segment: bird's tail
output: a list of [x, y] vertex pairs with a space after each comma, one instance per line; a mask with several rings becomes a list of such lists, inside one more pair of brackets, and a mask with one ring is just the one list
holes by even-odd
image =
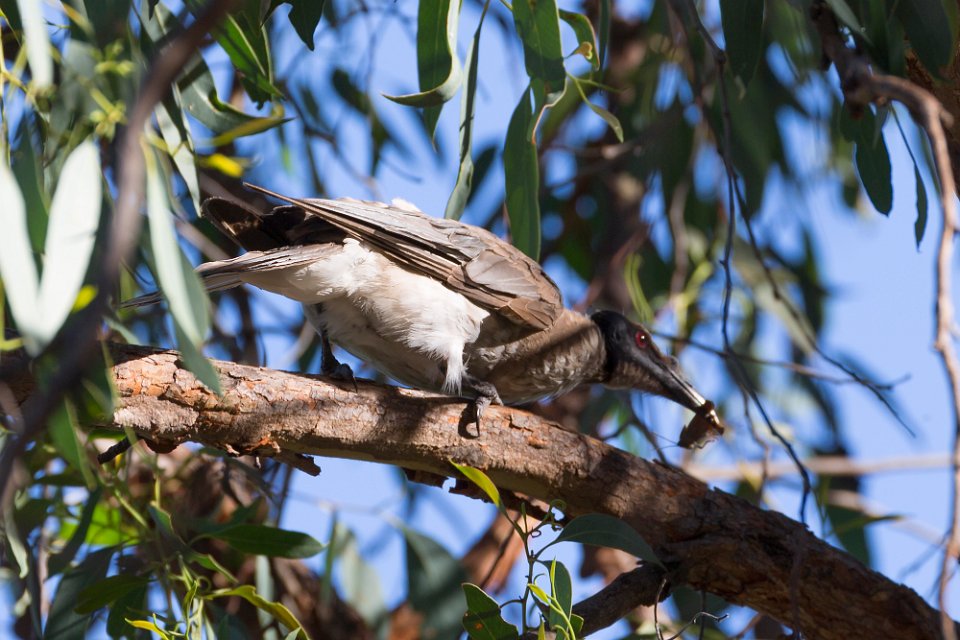
[[[327, 256], [337, 246], [326, 244], [314, 244], [279, 248], [266, 251], [252, 251], [231, 259], [205, 263], [199, 266], [196, 271], [208, 293], [230, 289], [245, 283], [249, 274], [278, 271], [310, 264]], [[141, 307], [157, 303], [162, 299], [162, 295], [158, 290], [126, 301], [120, 304], [121, 309]]]

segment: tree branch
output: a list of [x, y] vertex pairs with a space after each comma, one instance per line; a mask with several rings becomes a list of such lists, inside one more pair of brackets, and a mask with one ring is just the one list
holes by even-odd
[[[787, 624], [797, 623], [810, 638], [886, 637], [927, 639], [938, 636], [939, 614], [912, 590], [893, 582], [816, 537], [803, 526], [779, 513], [764, 511], [736, 497], [712, 488], [676, 469], [642, 459], [518, 409], [495, 407], [488, 408], [479, 434], [474, 431], [468, 406], [462, 401], [423, 392], [380, 386], [361, 381], [357, 393], [350, 384], [339, 386], [316, 377], [216, 361], [225, 395], [217, 397], [181, 366], [176, 352], [113, 344], [114, 377], [120, 399], [110, 427], [128, 427], [142, 437], [165, 446], [192, 440], [239, 454], [270, 455], [317, 455], [379, 462], [450, 477], [455, 475], [451, 459], [484, 470], [499, 487], [545, 500], [564, 499], [570, 516], [597, 511], [621, 518], [641, 533], [669, 569], [669, 582], [709, 591], [735, 604], [748, 606]], [[32, 391], [32, 381], [21, 379], [10, 385], [19, 402]]]

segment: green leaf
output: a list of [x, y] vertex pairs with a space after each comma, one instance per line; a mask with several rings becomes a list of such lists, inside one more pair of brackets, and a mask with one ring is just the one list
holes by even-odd
[[[217, 41], [227, 54], [236, 70], [241, 83], [250, 97], [260, 106], [265, 102], [282, 96], [281, 92], [273, 85], [273, 71], [266, 31], [259, 23], [258, 19], [252, 20], [243, 11], [226, 16], [214, 32]], [[199, 0], [187, 0], [186, 5], [197, 14], [205, 8], [205, 4]]]
[[455, 462], [451, 461], [452, 465], [486, 494], [493, 504], [497, 506], [501, 511], [505, 510], [499, 491], [495, 485], [485, 473], [472, 467], [465, 465], [461, 465]]
[[200, 347], [209, 327], [209, 301], [200, 280], [183, 254], [177, 242], [166, 193], [157, 161], [152, 152], [145, 150], [147, 175], [147, 210], [151, 244], [156, 265], [157, 279], [161, 290], [168, 301], [180, 348], [186, 365], [201, 381], [217, 393], [221, 392], [218, 377], [213, 367], [201, 354]]
[[102, 494], [102, 487], [98, 487], [87, 496], [77, 527], [73, 532], [68, 542], [59, 553], [53, 554], [47, 559], [47, 569], [49, 576], [57, 575], [68, 567], [85, 541], [95, 512]]
[[130, 590], [116, 599], [110, 608], [106, 623], [106, 630], [112, 639], [130, 635], [127, 620], [128, 618], [133, 619], [146, 610], [146, 602], [147, 586], [141, 586]]
[[172, 640], [170, 635], [168, 634], [154, 622], [146, 620], [130, 619], [126, 619], [126, 622], [135, 628], [150, 631], [158, 635], [163, 640]]
[[150, 581], [150, 577], [125, 574], [119, 574], [98, 581], [84, 588], [79, 594], [75, 610], [78, 614], [90, 614], [102, 608], [124, 596], [129, 591], [146, 586]]
[[289, 609], [279, 602], [272, 602], [260, 596], [252, 585], [244, 585], [232, 589], [218, 590], [206, 597], [210, 599], [222, 597], [238, 596], [271, 615], [289, 629], [298, 632], [297, 636], [298, 640], [308, 640], [307, 636], [299, 622]]
[[51, 438], [57, 451], [69, 465], [78, 471], [83, 475], [87, 488], [92, 490], [98, 484], [90, 466], [90, 463], [77, 436], [78, 427], [75, 408], [71, 400], [64, 399], [52, 414], [49, 420], [49, 429]]
[[555, 0], [516, 0], [513, 4], [513, 15], [518, 34], [523, 44], [526, 71], [530, 78], [542, 80], [548, 93], [558, 90], [563, 86], [566, 74], [563, 62], [559, 24], [559, 14]]
[[[563, 564], [554, 559], [550, 564], [551, 598], [551, 608], [548, 614], [548, 620], [552, 629], [558, 630], [566, 628], [564, 617], [569, 620], [571, 615], [573, 603], [572, 598], [572, 582], [569, 572]], [[563, 611], [563, 615], [554, 609], [554, 605]]]
[[314, 35], [322, 16], [325, 0], [287, 0], [291, 7], [288, 19], [301, 39], [311, 51], [314, 50]]
[[175, 85], [171, 94], [158, 104], [155, 111], [162, 138], [167, 146], [167, 150], [183, 180], [191, 197], [195, 212], [199, 215], [200, 210], [200, 193], [198, 177], [195, 161], [195, 152], [191, 135], [182, 110], [180, 93]]
[[888, 215], [892, 207], [892, 169], [888, 149], [883, 136], [882, 131], [878, 131], [873, 143], [856, 143], [855, 154], [855, 161], [859, 177], [875, 209], [884, 215]]
[[[220, 100], [217, 93], [213, 77], [201, 55], [197, 54], [186, 64], [183, 72], [177, 81], [181, 94], [183, 109], [217, 136], [228, 135], [227, 132], [234, 132], [228, 141], [243, 135], [250, 135], [264, 131], [283, 123], [282, 112], [280, 108], [268, 117], [251, 116]], [[142, 31], [142, 41], [149, 54], [155, 43], [165, 40], [171, 32], [180, 28], [175, 18], [163, 3], [157, 3], [149, 20], [140, 12]]]
[[467, 83], [461, 98], [461, 113], [459, 135], [460, 164], [456, 181], [445, 210], [445, 218], [459, 220], [464, 210], [473, 188], [474, 166], [472, 155], [472, 136], [475, 107], [477, 78], [481, 32], [489, 3], [486, 3], [467, 54], [465, 65], [467, 69]]
[[408, 587], [407, 600], [414, 609], [424, 615], [420, 628], [422, 636], [428, 638], [452, 638], [458, 636], [461, 624], [459, 585], [466, 581], [466, 575], [461, 562], [434, 540], [404, 526], [402, 530], [405, 539]]
[[568, 11], [560, 9], [559, 12], [559, 17], [573, 29], [578, 41], [578, 47], [575, 52], [583, 56], [590, 63], [594, 70], [599, 69], [600, 65], [599, 57], [597, 54], [598, 47], [596, 34], [592, 24], [588, 18], [582, 14]]
[[51, 54], [51, 46], [47, 24], [43, 16], [43, 3], [32, 0], [18, 0], [18, 5], [23, 31], [33, 86], [42, 90], [50, 87], [53, 83], [53, 60]]
[[467, 610], [462, 619], [462, 625], [471, 640], [508, 640], [520, 638], [518, 628], [503, 619], [499, 604], [479, 587], [470, 583], [463, 583], [462, 588], [467, 604]]
[[623, 128], [618, 118], [605, 109], [591, 102], [586, 95], [582, 87], [580, 80], [571, 76], [570, 80], [577, 89], [583, 101], [593, 112], [601, 117], [608, 125], [614, 133], [620, 143], [624, 140]]
[[66, 572], [60, 581], [53, 599], [44, 632], [44, 638], [55, 638], [59, 640], [83, 640], [86, 636], [87, 628], [93, 620], [92, 616], [79, 614], [74, 610], [79, 600], [80, 594], [89, 586], [104, 579], [116, 550], [113, 546], [88, 554], [78, 566]]
[[619, 549], [638, 557], [648, 562], [662, 566], [653, 551], [636, 530], [621, 520], [605, 514], [588, 514], [576, 518], [566, 525], [558, 536], [551, 544], [562, 542], [575, 542]]
[[916, 191], [916, 198], [917, 216], [914, 228], [917, 247], [919, 249], [920, 244], [924, 235], [927, 223], [928, 211], [928, 203], [927, 194], [923, 180], [919, 170], [914, 164]]
[[601, 68], [603, 67], [610, 38], [610, 32], [612, 8], [611, 9], [612, 0], [600, 0], [599, 17], [598, 52], [599, 64]]
[[99, 153], [95, 144], [88, 139], [75, 149], [65, 161], [51, 205], [45, 244], [45, 256], [39, 290], [39, 313], [37, 338], [45, 344], [53, 339], [73, 307], [85, 277], [94, 246], [101, 208], [101, 177]]
[[243, 553], [288, 558], [309, 558], [323, 550], [325, 546], [308, 534], [255, 524], [234, 524], [206, 535], [226, 542], [232, 547]]
[[43, 346], [36, 336], [39, 307], [38, 303], [39, 281], [30, 243], [27, 225], [27, 214], [21, 192], [12, 173], [5, 162], [0, 161], [0, 201], [3, 205], [0, 209], [0, 250], [0, 277], [3, 281], [5, 295], [9, 303], [12, 315], [28, 352], [33, 355], [39, 353]]
[[[420, 93], [395, 96], [385, 95], [388, 99], [403, 105], [419, 107], [438, 107], [452, 98], [462, 83], [462, 71], [455, 53], [460, 4], [460, 0], [420, 0], [418, 14], [417, 46], [418, 68]], [[433, 138], [441, 109], [426, 109], [424, 116], [428, 136]]]
[[523, 94], [509, 122], [503, 155], [506, 195], [506, 205], [510, 223], [511, 237], [514, 245], [533, 259], [538, 260], [540, 249], [539, 167], [536, 147], [532, 138], [533, 122], [530, 104], [530, 88]]
[[197, 379], [219, 396], [222, 392], [218, 372], [211, 362], [202, 352], [199, 346], [187, 337], [178, 320], [174, 317], [174, 330], [179, 351], [185, 367], [195, 375]]
[[866, 32], [861, 25], [856, 15], [845, 0], [825, 0], [838, 19], [856, 35], [867, 40]]
[[[911, 0], [896, 2], [896, 15], [900, 20], [913, 48], [924, 65], [934, 76], [939, 76], [940, 67], [949, 63], [954, 55], [957, 27], [956, 9], [955, 0]], [[948, 10], [947, 3], [955, 3]]]
[[763, 0], [720, 0], [722, 26], [731, 70], [746, 86], [753, 77], [763, 49], [764, 42], [762, 34], [764, 6]]
[[32, 250], [38, 254], [42, 252], [47, 228], [49, 212], [49, 202], [44, 189], [44, 177], [40, 159], [33, 143], [36, 127], [34, 119], [25, 115], [20, 120], [16, 136], [17, 144], [11, 151], [11, 167], [21, 192], [27, 213], [27, 224]]
[[361, 555], [354, 535], [342, 523], [336, 523], [328, 553], [335, 552], [339, 560], [339, 573], [343, 598], [356, 609], [371, 628], [375, 628], [381, 624], [387, 612], [386, 604], [383, 597], [379, 576], [375, 569], [365, 562]]

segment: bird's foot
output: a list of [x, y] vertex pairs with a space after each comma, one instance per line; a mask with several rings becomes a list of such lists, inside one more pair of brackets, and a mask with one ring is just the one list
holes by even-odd
[[496, 388], [492, 383], [475, 378], [472, 376], [463, 376], [462, 385], [464, 390], [475, 393], [473, 403], [475, 420], [479, 435], [479, 430], [483, 413], [491, 404], [502, 405], [503, 403]]
[[348, 382], [352, 384], [355, 392], [358, 391], [358, 386], [353, 372], [350, 366], [344, 363], [337, 362], [329, 368], [321, 367], [321, 373], [331, 379], [343, 382]]
[[321, 364], [321, 374], [329, 377], [334, 380], [352, 383], [355, 392], [358, 391], [358, 386], [353, 372], [350, 366], [337, 360], [332, 350], [332, 346], [325, 334], [321, 334], [322, 345]]

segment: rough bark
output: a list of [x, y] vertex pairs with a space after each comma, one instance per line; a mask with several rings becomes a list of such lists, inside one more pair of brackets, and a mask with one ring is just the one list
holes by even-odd
[[[128, 426], [145, 438], [167, 445], [192, 440], [240, 454], [305, 454], [373, 461], [442, 476], [455, 476], [451, 459], [484, 470], [499, 487], [544, 500], [563, 499], [570, 515], [599, 511], [621, 518], [636, 528], [668, 566], [671, 584], [687, 584], [764, 613], [812, 638], [880, 637], [929, 639], [939, 637], [939, 613], [912, 590], [895, 583], [814, 536], [806, 527], [776, 512], [765, 511], [665, 465], [650, 462], [517, 409], [494, 407], [486, 410], [480, 432], [463, 417], [471, 414], [460, 400], [360, 381], [358, 390], [316, 377], [216, 361], [225, 395], [216, 397], [181, 366], [177, 352], [114, 345], [114, 376], [120, 397], [112, 426]], [[12, 386], [20, 400], [30, 391], [28, 382]]]

